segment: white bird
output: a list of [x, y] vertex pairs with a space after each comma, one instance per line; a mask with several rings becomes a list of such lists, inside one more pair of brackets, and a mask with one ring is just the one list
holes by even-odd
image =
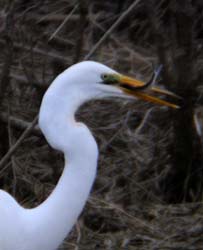
[[[71, 230], [82, 210], [88, 197], [96, 175], [98, 154], [98, 149], [97, 144], [90, 131], [84, 124], [76, 121], [74, 115], [77, 109], [85, 102], [95, 98], [116, 97], [128, 97], [137, 96], [143, 99], [163, 105], [178, 108], [173, 104], [149, 95], [144, 90], [144, 83], [134, 79], [122, 75], [102, 64], [90, 61], [85, 61], [72, 66], [59, 75], [53, 82], [43, 97], [39, 115], [39, 125], [48, 142], [53, 148], [64, 152], [65, 164], [63, 172], [55, 188], [48, 198], [41, 204], [34, 208], [28, 209], [21, 206], [11, 195], [0, 189], [0, 250], [55, 250], [62, 242]], [[156, 91], [163, 94], [171, 94], [163, 90], [155, 88], [150, 91]]]

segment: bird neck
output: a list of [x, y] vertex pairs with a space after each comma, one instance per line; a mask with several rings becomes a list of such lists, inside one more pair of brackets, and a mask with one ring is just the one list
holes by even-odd
[[[71, 138], [76, 139], [72, 135], [80, 131], [75, 120], [75, 113], [81, 105], [92, 98], [91, 93], [86, 91], [79, 85], [70, 84], [68, 89], [63, 85], [67, 84], [67, 80], [62, 81], [63, 73], [62, 76], [56, 79], [49, 88], [45, 94], [43, 98], [40, 110], [39, 117], [39, 125], [44, 135], [48, 142], [54, 149], [62, 151], [62, 152], [71, 151], [73, 145], [71, 140]], [[92, 137], [90, 131], [84, 126], [86, 131], [84, 131], [88, 136], [89, 138]], [[69, 153], [69, 158], [71, 155]]]
[[82, 211], [87, 200], [96, 174], [97, 158], [89, 160], [81, 151], [80, 157], [77, 162], [65, 160], [65, 166], [62, 174], [55, 188], [51, 194], [41, 205], [36, 208], [32, 209], [29, 217], [32, 221], [28, 225], [33, 225], [31, 234], [36, 236], [37, 240], [36, 242], [41, 242], [37, 249], [51, 249], [56, 249], [68, 234], [76, 222], [78, 217]]
[[[63, 98], [53, 97], [46, 95], [43, 101], [43, 105], [40, 111], [40, 126], [50, 144], [55, 148], [63, 151], [65, 160], [65, 166], [62, 174], [55, 188], [48, 198], [40, 205], [33, 209], [29, 210], [29, 219], [33, 222], [28, 225], [33, 225], [32, 230], [32, 235], [36, 233], [37, 242], [41, 242], [38, 249], [52, 249], [53, 246], [57, 247], [67, 235], [73, 226], [81, 212], [84, 206], [89, 194], [96, 175], [98, 152], [97, 145], [90, 131], [84, 124], [76, 122], [74, 118], [74, 114], [76, 107], [80, 106], [80, 103], [75, 102], [74, 95], [66, 101], [66, 105], [64, 110], [61, 110], [63, 103]], [[48, 109], [45, 108], [48, 103]]]

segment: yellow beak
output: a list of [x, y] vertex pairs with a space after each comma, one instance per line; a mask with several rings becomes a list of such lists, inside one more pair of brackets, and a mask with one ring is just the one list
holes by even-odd
[[175, 109], [180, 108], [179, 106], [175, 104], [164, 100], [158, 97], [146, 93], [146, 90], [152, 92], [159, 94], [176, 98], [181, 99], [180, 97], [173, 93], [167, 90], [152, 86], [151, 87], [149, 83], [146, 84], [143, 82], [133, 78], [122, 75], [121, 74], [118, 78], [118, 80], [120, 87], [124, 92], [128, 94], [139, 98], [145, 101], [147, 101], [153, 103], [158, 104], [162, 106], [167, 106]]

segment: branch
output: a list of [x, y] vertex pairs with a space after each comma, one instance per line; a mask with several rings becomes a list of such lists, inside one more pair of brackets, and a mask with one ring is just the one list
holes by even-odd
[[[62, 56], [53, 52], [48, 52], [39, 48], [32, 48], [33, 52], [37, 53], [35, 54], [40, 54], [40, 55], [52, 58], [61, 61], [59, 62], [70, 63], [70, 60], [67, 59], [67, 57]], [[15, 49], [22, 49], [28, 51], [30, 51], [30, 46], [25, 45], [20, 43], [14, 42], [13, 45]], [[1, 45], [5, 45], [5, 41], [1, 39], [0, 38], [0, 43]]]
[[[5, 123], [7, 124], [9, 120], [10, 125], [15, 128], [20, 130], [24, 130], [28, 128], [29, 127], [31, 123], [20, 119], [13, 116], [9, 116], [9, 115], [5, 113], [1, 113], [0, 116], [0, 120]], [[37, 125], [35, 125], [32, 129], [32, 133], [37, 136], [42, 135], [41, 131]]]
[[135, 0], [128, 8], [128, 9], [121, 14], [121, 15], [114, 23], [105, 33], [95, 45], [90, 51], [84, 58], [84, 60], [88, 60], [92, 55], [101, 45], [118, 25], [126, 18], [135, 7], [141, 0]]
[[34, 127], [36, 124], [38, 119], [38, 115], [37, 115], [32, 122], [22, 134], [20, 137], [16, 142], [9, 150], [6, 154], [1, 160], [0, 163], [0, 169], [2, 169], [4, 165], [14, 153], [16, 151], [23, 141]]
[[55, 31], [50, 37], [48, 41], [52, 40], [56, 35], [63, 27], [68, 21], [71, 17], [78, 7], [78, 5], [76, 5], [73, 9], [67, 16], [64, 20]]
[[34, 81], [30, 82], [26, 77], [13, 73], [10, 73], [10, 78], [11, 78], [19, 82], [22, 82], [24, 84], [30, 84], [30, 83], [37, 88], [39, 88], [45, 90], [48, 88], [49, 84], [50, 83], [45, 83], [40, 81], [36, 81], [32, 82]]

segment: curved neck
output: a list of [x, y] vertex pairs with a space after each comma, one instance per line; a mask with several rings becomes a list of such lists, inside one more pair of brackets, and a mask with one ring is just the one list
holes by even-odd
[[[75, 107], [80, 105], [75, 102], [73, 106], [72, 98], [66, 101], [66, 109], [62, 115], [61, 107], [62, 103], [58, 103], [59, 99], [53, 97], [49, 98], [49, 92], [43, 101], [44, 105], [48, 104], [49, 109], [46, 109], [46, 105], [41, 107], [40, 114], [42, 118], [40, 122], [40, 126], [45, 134], [47, 140], [51, 143], [53, 147], [57, 148], [64, 152], [65, 160], [65, 166], [62, 174], [55, 188], [48, 198], [43, 203], [37, 207], [28, 211], [28, 220], [31, 220], [28, 225], [33, 225], [31, 229], [31, 234], [37, 237], [37, 242], [40, 242], [39, 249], [54, 249], [53, 246], [56, 248], [63, 240], [67, 235], [73, 226], [81, 212], [84, 206], [89, 194], [96, 175], [97, 161], [98, 154], [97, 145], [90, 131], [84, 124], [76, 122], [74, 118]], [[42, 123], [48, 119], [49, 123]], [[53, 112], [50, 111], [50, 107], [53, 107]], [[61, 100], [63, 103], [63, 97]], [[55, 105], [57, 101], [57, 106]]]
[[33, 220], [28, 225], [33, 225], [31, 233], [32, 235], [36, 236], [37, 240], [36, 242], [41, 242], [37, 249], [51, 249], [56, 249], [68, 234], [76, 222], [78, 217], [82, 211], [87, 200], [96, 174], [96, 161], [92, 162], [87, 161], [86, 157], [81, 157], [82, 162], [83, 160], [83, 165], [79, 166], [73, 162], [69, 162], [66, 160], [65, 166], [62, 174], [57, 185], [51, 194], [41, 205], [36, 208], [30, 210], [29, 219]]

